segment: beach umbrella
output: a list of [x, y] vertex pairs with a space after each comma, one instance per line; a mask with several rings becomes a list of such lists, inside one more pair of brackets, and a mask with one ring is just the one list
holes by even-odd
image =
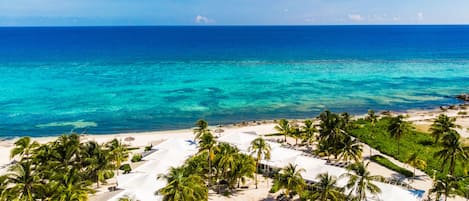
[[214, 130], [214, 132], [219, 134], [220, 133], [224, 132], [224, 131], [221, 127], [221, 125], [219, 125], [218, 124], [217, 129]]
[[134, 137], [130, 136], [128, 138], [127, 136], [124, 140], [124, 141], [129, 142], [133, 141], [136, 139]]

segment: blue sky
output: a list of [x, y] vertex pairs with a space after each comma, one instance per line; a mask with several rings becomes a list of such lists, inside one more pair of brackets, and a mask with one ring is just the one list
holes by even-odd
[[195, 25], [199, 24], [222, 25], [303, 25], [350, 24], [469, 24], [469, 0], [463, 0], [0, 0], [0, 26], [63, 26], [86, 25]]

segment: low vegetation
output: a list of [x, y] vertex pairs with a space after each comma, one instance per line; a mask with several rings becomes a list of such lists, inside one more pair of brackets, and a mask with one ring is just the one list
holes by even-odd
[[412, 177], [413, 175], [414, 174], [410, 171], [395, 164], [386, 158], [380, 155], [373, 155], [371, 158], [371, 160], [387, 168], [395, 171], [407, 177]]
[[[421, 163], [422, 170], [432, 177], [435, 176], [437, 181], [444, 180], [446, 181], [448, 176], [458, 178], [450, 181], [458, 183], [458, 189], [462, 189], [462, 187], [469, 185], [469, 180], [464, 178], [468, 175], [469, 148], [463, 141], [458, 133], [453, 129], [458, 126], [454, 124], [455, 120], [444, 115], [440, 115], [435, 121], [430, 129], [431, 133], [426, 133], [413, 130], [411, 125], [409, 124], [406, 130], [400, 134], [400, 140], [396, 139], [391, 133], [390, 125], [396, 121], [394, 117], [384, 116], [374, 124], [364, 119], [357, 120], [353, 129], [350, 130], [350, 134], [358, 138], [365, 143], [385, 154], [405, 163], [411, 158], [413, 154], [418, 153]], [[397, 171], [396, 168], [379, 158], [377, 162], [389, 168]], [[463, 195], [463, 190], [456, 190], [452, 193]]]
[[136, 162], [140, 162], [142, 159], [143, 158], [141, 154], [134, 154], [132, 157], [131, 162], [135, 163]]

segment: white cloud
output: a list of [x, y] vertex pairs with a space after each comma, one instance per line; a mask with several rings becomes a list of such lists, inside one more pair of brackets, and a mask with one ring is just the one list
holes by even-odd
[[418, 12], [417, 15], [418, 20], [420, 20], [420, 21], [424, 19], [424, 15], [423, 12]]
[[207, 17], [201, 15], [197, 15], [195, 18], [195, 23], [200, 24], [208, 24], [216, 22], [214, 20]]
[[364, 16], [363, 18], [360, 14], [349, 14], [348, 17], [350, 20], [355, 21], [362, 21], [364, 20]]
[[400, 17], [399, 16], [395, 16], [394, 18], [393, 16], [393, 21], [399, 21], [400, 19]]

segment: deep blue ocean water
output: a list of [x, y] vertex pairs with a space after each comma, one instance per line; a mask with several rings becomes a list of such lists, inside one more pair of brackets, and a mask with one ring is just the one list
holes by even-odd
[[8, 137], [25, 135], [36, 136], [56, 135], [67, 132], [110, 133], [187, 128], [200, 118], [208, 119], [212, 124], [229, 123], [246, 120], [313, 117], [326, 108], [339, 112], [364, 113], [369, 109], [382, 110], [403, 110], [417, 108], [430, 108], [459, 102], [450, 96], [469, 91], [469, 26], [297, 26], [167, 27], [48, 27], [0, 28], [0, 136]]

